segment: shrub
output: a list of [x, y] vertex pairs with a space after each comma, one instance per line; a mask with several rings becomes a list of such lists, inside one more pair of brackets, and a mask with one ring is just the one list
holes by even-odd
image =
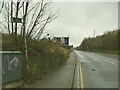
[[[28, 60], [29, 68], [27, 72], [26, 71], [24, 68], [25, 68], [25, 59], [23, 56], [23, 77], [24, 79], [28, 79], [28, 81], [31, 77], [31, 79], [35, 79], [37, 77], [41, 77], [39, 76], [45, 75], [49, 72], [57, 68], [61, 65], [66, 62], [69, 55], [69, 50], [65, 48], [60, 46], [53, 42], [49, 40], [41, 40], [39, 41], [28, 38], [27, 37], [28, 53]], [[15, 46], [16, 42], [15, 41], [14, 35], [3, 34], [3, 40], [2, 38], [3, 46], [3, 50], [18, 50], [24, 53], [24, 45], [23, 38], [22, 36], [18, 36], [16, 40], [20, 42], [17, 42], [17, 49]]]

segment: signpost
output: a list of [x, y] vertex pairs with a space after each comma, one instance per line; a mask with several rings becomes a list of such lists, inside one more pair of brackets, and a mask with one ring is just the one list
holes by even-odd
[[12, 22], [18, 23], [22, 23], [22, 21], [23, 23], [22, 18], [18, 18], [12, 17]]
[[23, 23], [24, 30], [23, 28], [24, 34], [24, 40], [25, 46], [24, 44], [25, 50], [25, 55], [26, 61], [27, 63], [26, 62], [27, 66], [27, 70], [28, 68], [28, 59], [27, 48], [27, 44], [25, 32], [26, 32], [25, 29], [25, 22], [23, 22], [23, 19], [25, 20], [25, 18], [19, 18], [12, 17], [12, 22], [17, 23]]

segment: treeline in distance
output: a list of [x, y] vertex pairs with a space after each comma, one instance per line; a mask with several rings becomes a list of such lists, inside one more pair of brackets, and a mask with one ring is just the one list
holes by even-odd
[[85, 51], [94, 51], [103, 52], [107, 52], [118, 53], [118, 38], [120, 38], [120, 36], [117, 35], [120, 33], [120, 28], [119, 30], [109, 31], [105, 32], [104, 34], [99, 36], [93, 37], [84, 38], [84, 39], [79, 47], [77, 47], [77, 49]]

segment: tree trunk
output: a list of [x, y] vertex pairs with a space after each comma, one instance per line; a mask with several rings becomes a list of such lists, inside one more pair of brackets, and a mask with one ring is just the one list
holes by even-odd
[[[11, 19], [12, 19], [13, 16], [13, 0], [11, 0]], [[14, 32], [13, 24], [12, 20], [11, 21], [11, 25], [12, 29], [12, 36]]]

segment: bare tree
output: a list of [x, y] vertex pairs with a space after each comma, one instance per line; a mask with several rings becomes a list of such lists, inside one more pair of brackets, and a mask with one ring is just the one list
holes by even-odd
[[[2, 4], [2, 6], [0, 12], [2, 13], [3, 17], [3, 18], [5, 22], [0, 21], [0, 29], [3, 31], [9, 33], [7, 34], [12, 34], [13, 37], [12, 37], [15, 41], [15, 47], [17, 51], [17, 45], [18, 47], [17, 42], [18, 42], [17, 40], [17, 36], [19, 35], [23, 36], [24, 46], [26, 62], [27, 70], [28, 68], [28, 63], [27, 46], [27, 38], [38, 39], [40, 39], [41, 35], [42, 35], [44, 30], [48, 23], [55, 19], [57, 16], [57, 12], [53, 14], [52, 13], [51, 11], [50, 13], [50, 9], [51, 1], [46, 1], [46, 2], [43, 0], [38, 1], [40, 2], [32, 2], [32, 0], [17, 0], [17, 2], [13, 2], [13, 0], [10, 1]], [[22, 18], [22, 23], [13, 22], [13, 18]], [[3, 4], [5, 4], [5, 7], [3, 7]]]
[[[44, 2], [44, 0], [43, 0], [40, 2], [36, 3], [33, 11], [34, 13], [31, 18], [31, 20], [29, 24], [28, 23], [27, 32], [27, 37], [31, 37], [36, 39], [40, 38], [40, 37], [42, 34], [44, 29], [48, 23], [57, 17], [57, 13], [52, 14], [51, 12], [47, 13], [49, 10], [48, 9], [51, 4], [51, 2]], [[32, 9], [28, 11], [29, 13], [32, 12]], [[37, 13], [35, 12], [38, 11]]]
[[[10, 34], [11, 33], [16, 35], [17, 37], [17, 34], [21, 34], [24, 38], [24, 34], [25, 35], [29, 38], [39, 39], [41, 36], [44, 30], [48, 23], [55, 19], [57, 16], [57, 12], [53, 14], [52, 13], [51, 11], [50, 13], [50, 6], [52, 2], [51, 1], [47, 1], [41, 0], [38, 2], [32, 2], [32, 0], [17, 0], [17, 2], [13, 2], [13, 0], [9, 1], [11, 2], [6, 2], [6, 7], [4, 8], [4, 12], [1, 13], [3, 14], [6, 21], [6, 23], [2, 23], [0, 24], [2, 29], [7, 31]], [[23, 19], [23, 23], [21, 24], [13, 23], [12, 20], [13, 16], [15, 18], [21, 18]], [[25, 31], [26, 29], [26, 33]], [[3, 24], [5, 25], [2, 25]]]
[[[20, 2], [18, 2], [18, 0], [17, 1], [16, 12], [16, 16], [15, 14], [16, 18], [18, 18], [19, 6]], [[15, 34], [17, 37], [17, 21], [15, 24]]]
[[[14, 17], [13, 16], [13, 0], [11, 0], [11, 17]], [[13, 36], [13, 30], [14, 32], [13, 27], [13, 22], [11, 20], [11, 24], [12, 34]], [[13, 18], [11, 18], [11, 19], [12, 19]]]
[[4, 0], [2, 1], [0, 1], [0, 13], [1, 13], [4, 6]]
[[25, 14], [24, 11], [24, 1], [23, 4], [23, 15], [24, 13], [23, 20], [23, 33], [24, 43], [25, 51], [26, 63], [27, 67], [26, 67], [28, 70], [28, 58], [27, 47], [26, 34], [26, 30], [25, 25], [26, 27], [25, 23], [26, 25], [26, 17], [27, 15], [29, 2], [28, 1], [30, 0], [27, 0], [25, 10]]

